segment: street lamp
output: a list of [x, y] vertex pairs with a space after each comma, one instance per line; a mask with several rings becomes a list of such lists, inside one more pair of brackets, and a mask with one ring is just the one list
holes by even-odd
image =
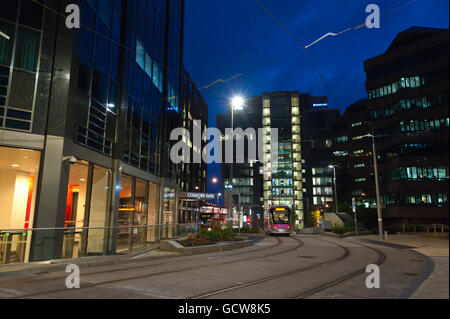
[[[241, 96], [236, 96], [231, 99], [231, 136], [233, 148], [233, 153], [234, 151], [234, 136], [233, 132], [234, 128], [234, 110], [243, 110], [245, 101]], [[231, 163], [230, 166], [230, 173], [229, 186], [228, 188], [232, 196], [233, 186], [233, 164], [235, 163]], [[232, 197], [231, 195], [231, 200], [229, 208], [229, 219], [231, 222], [232, 216]]]
[[219, 193], [217, 195], [217, 205], [219, 205], [219, 199], [222, 195], [223, 194]]
[[380, 240], [383, 240], [383, 222], [382, 215], [381, 200], [379, 184], [378, 170], [377, 161], [377, 156], [375, 142], [374, 128], [373, 123], [365, 121], [362, 123], [368, 124], [370, 125], [372, 130], [372, 134], [367, 134], [363, 136], [358, 137], [357, 139], [361, 139], [367, 137], [371, 137], [372, 139], [372, 144], [374, 168], [375, 182], [376, 192], [377, 210], [379, 233]]
[[336, 165], [328, 165], [330, 166], [328, 167], [333, 169], [333, 183], [334, 187], [335, 205], [335, 212], [337, 216], [338, 214], [338, 209], [337, 194], [336, 177]]

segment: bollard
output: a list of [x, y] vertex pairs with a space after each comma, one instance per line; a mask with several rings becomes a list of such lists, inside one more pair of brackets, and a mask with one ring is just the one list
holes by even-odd
[[388, 240], [388, 232], [386, 231], [384, 231], [384, 234], [385, 238], [384, 238], [387, 242]]
[[405, 224], [404, 223], [402, 224], [403, 230], [403, 234], [405, 234]]
[[416, 234], [416, 225], [414, 225], [413, 229], [414, 227], [414, 234]]

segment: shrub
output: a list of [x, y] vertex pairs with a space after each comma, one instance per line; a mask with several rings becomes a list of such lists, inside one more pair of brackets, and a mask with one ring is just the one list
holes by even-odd
[[[245, 228], [241, 228], [240, 232], [243, 233], [260, 233], [260, 228], [258, 227], [251, 227], [253, 228], [247, 227], [243, 227]], [[240, 230], [237, 229], [232, 230], [236, 233]]]
[[[330, 231], [337, 234], [343, 234], [356, 231], [355, 230], [355, 227], [353, 226], [348, 225], [338, 226], [335, 223]], [[358, 225], [358, 231], [367, 231], [367, 229], [365, 227], [361, 226]]]

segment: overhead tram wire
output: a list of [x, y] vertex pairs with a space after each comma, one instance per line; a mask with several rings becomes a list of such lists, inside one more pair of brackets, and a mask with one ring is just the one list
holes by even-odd
[[278, 23], [290, 36], [290, 37], [294, 39], [300, 47], [306, 51], [313, 65], [320, 77], [327, 90], [329, 91], [330, 97], [334, 98], [338, 103], [339, 101], [333, 93], [325, 80], [325, 78], [319, 68], [316, 62], [308, 50], [293, 33], [276, 18], [261, 2], [260, 0], [255, 0], [266, 12], [268, 14], [272, 17], [272, 19]]
[[[208, 89], [212, 86], [218, 83], [224, 83], [232, 80], [238, 77], [243, 76], [243, 72], [224, 80], [220, 78], [208, 85], [199, 88], [200, 85], [192, 79], [177, 71], [172, 69], [166, 65], [158, 62], [152, 59], [152, 62], [156, 64], [162, 68], [172, 73], [193, 83], [196, 87], [197, 91], [204, 89]], [[136, 51], [124, 45], [116, 40], [105, 35], [87, 26], [80, 23], [80, 27], [82, 27], [87, 30], [106, 39], [132, 53], [136, 55]], [[65, 14], [54, 9], [42, 3], [37, 0], [31, 0], [31, 1], [48, 10], [52, 12], [65, 18], [68, 18]], [[41, 72], [46, 72], [42, 71], [38, 70]]]
[[[308, 56], [313, 64], [321, 79], [323, 83], [327, 89], [331, 97], [335, 99], [339, 104], [341, 104], [332, 91], [325, 80], [325, 78], [319, 68], [318, 65], [312, 56], [308, 49], [309, 46], [304, 46], [296, 36], [284, 25], [280, 21], [262, 4], [260, 0], [255, 0], [272, 18], [274, 20], [290, 35], [290, 37], [294, 39], [299, 45], [302, 48], [307, 52]], [[419, 0], [412, 0], [392, 9], [384, 14], [390, 14], [400, 9], [410, 5], [418, 1]], [[348, 28], [336, 34], [339, 35], [352, 30], [356, 30], [361, 28], [361, 27], [365, 26], [365, 22], [361, 24], [353, 27]], [[319, 41], [315, 41], [314, 43]]]

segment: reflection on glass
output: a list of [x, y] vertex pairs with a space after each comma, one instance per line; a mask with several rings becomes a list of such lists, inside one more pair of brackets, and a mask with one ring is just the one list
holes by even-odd
[[[89, 227], [107, 227], [108, 214], [109, 210], [109, 188], [111, 175], [110, 170], [99, 166], [94, 165], [92, 179], [92, 187], [91, 200], [89, 214]], [[107, 232], [103, 229], [92, 229], [88, 231], [87, 246], [87, 254], [89, 255], [96, 254], [94, 255], [103, 254], [106, 250], [105, 243]]]
[[64, 231], [63, 252], [62, 258], [77, 258], [79, 255], [79, 251], [81, 247], [82, 227], [84, 226], [85, 210], [87, 188], [87, 184], [89, 168], [88, 163], [81, 161], [70, 166], [70, 170], [66, 201], [65, 222], [65, 228], [81, 228], [79, 229], [72, 229]]
[[[147, 225], [147, 219], [148, 209], [146, 191], [147, 183], [137, 178], [136, 183], [134, 202], [134, 207], [133, 226], [142, 226]], [[141, 247], [145, 245], [146, 240], [145, 235], [145, 228], [141, 227], [135, 227], [132, 232], [133, 236], [133, 248]]]
[[120, 198], [120, 202], [118, 224], [119, 228], [117, 238], [117, 246], [116, 253], [127, 252], [131, 245], [129, 232], [132, 231], [128, 228], [132, 225], [133, 221], [134, 205], [132, 195], [133, 197], [133, 178], [126, 175], [122, 175], [121, 179]]

